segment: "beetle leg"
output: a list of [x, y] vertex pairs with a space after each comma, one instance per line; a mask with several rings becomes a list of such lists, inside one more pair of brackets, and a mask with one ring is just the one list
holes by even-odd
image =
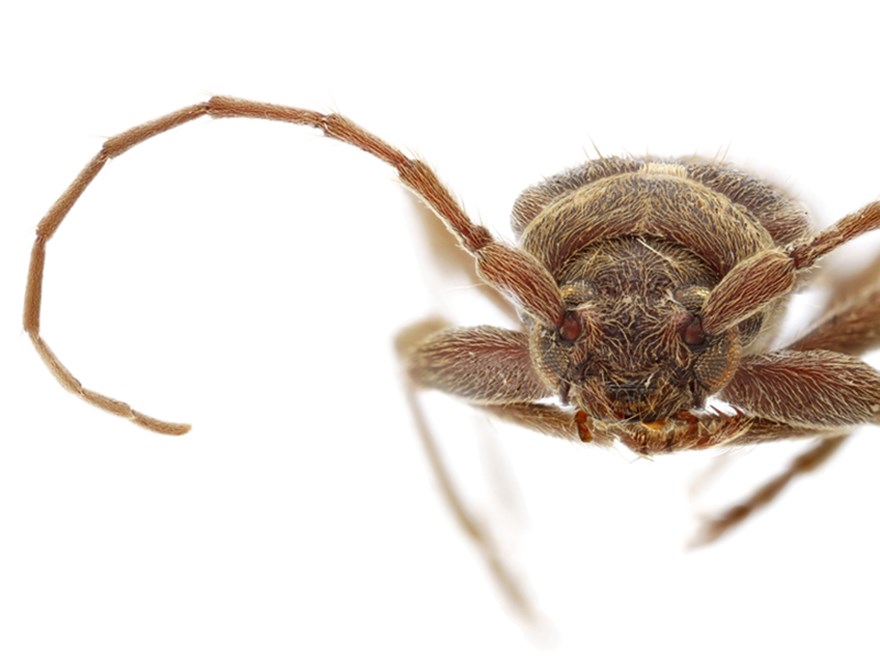
[[860, 355], [877, 347], [880, 343], [880, 285], [876, 284], [844, 299], [843, 304], [831, 306], [808, 333], [787, 347], [792, 350], [803, 351], [822, 349], [854, 356]]
[[747, 356], [743, 358], [734, 376], [720, 394], [723, 399], [752, 415], [798, 426], [811, 427], [820, 431], [868, 423], [876, 420], [880, 409], [880, 372], [856, 357], [825, 350], [796, 351], [782, 350], [771, 353]]
[[[829, 304], [808, 333], [788, 346], [787, 350], [798, 351], [823, 350], [857, 356], [880, 346], [880, 285], [876, 284], [880, 260], [876, 260], [855, 277], [837, 283], [829, 297]], [[831, 457], [848, 437], [848, 433], [837, 433], [821, 439], [812, 447], [796, 457], [785, 471], [763, 485], [744, 501], [725, 512], [705, 520], [694, 542], [694, 546], [712, 542], [739, 524], [758, 509], [766, 506], [799, 475], [816, 469]]]
[[768, 505], [797, 477], [816, 469], [825, 463], [840, 447], [847, 438], [849, 433], [841, 433], [822, 438], [810, 448], [794, 458], [785, 471], [761, 486], [747, 499], [719, 514], [704, 518], [690, 546], [695, 547], [713, 542], [741, 523], [759, 509]]
[[419, 387], [435, 389], [460, 397], [471, 403], [513, 403], [534, 401], [552, 395], [552, 391], [540, 378], [533, 368], [528, 337], [525, 333], [491, 326], [478, 326], [469, 328], [449, 328], [432, 333], [407, 349], [405, 359], [409, 376]]
[[535, 396], [539, 398], [550, 394], [532, 369], [528, 353], [528, 340], [522, 333], [490, 327], [450, 329], [440, 320], [432, 319], [406, 329], [397, 336], [397, 350], [407, 372], [406, 397], [431, 468], [443, 495], [457, 522], [480, 551], [493, 577], [510, 603], [523, 618], [533, 624], [539, 623], [540, 618], [515, 572], [507, 563], [503, 549], [499, 548], [488, 525], [470, 510], [456, 485], [437, 445], [417, 396], [417, 389], [437, 389], [463, 398], [480, 407], [478, 402]]

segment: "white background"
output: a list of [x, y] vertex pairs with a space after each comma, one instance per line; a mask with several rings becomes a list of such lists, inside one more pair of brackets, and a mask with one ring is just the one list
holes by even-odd
[[[809, 657], [876, 657], [879, 580], [876, 506], [880, 452], [873, 429], [862, 433], [823, 471], [800, 482], [775, 505], [716, 546], [685, 552], [696, 509], [713, 510], [784, 466], [786, 454], [771, 447], [739, 452], [724, 480], [694, 502], [688, 490], [709, 463], [704, 455], [635, 460], [623, 451], [576, 446], [492, 422], [439, 396], [427, 399], [439, 436], [475, 509], [494, 522], [550, 626], [536, 635], [520, 626], [442, 501], [405, 407], [391, 341], [399, 328], [434, 313], [464, 324], [498, 321], [464, 279], [434, 266], [421, 210], [387, 167], [310, 129], [248, 120], [201, 120], [137, 148], [108, 166], [49, 244], [43, 319], [44, 337], [83, 383], [160, 417], [194, 423], [187, 437], [163, 438], [88, 406], [57, 387], [20, 329], [20, 311], [33, 226], [107, 136], [215, 93], [343, 112], [380, 136], [425, 158], [481, 222], [507, 236], [509, 210], [520, 189], [597, 153], [719, 154], [787, 186], [808, 204], [820, 225], [829, 223], [880, 194], [876, 19], [840, 1], [822, 11], [757, 3], [625, 3], [533, 3], [503, 8], [445, 1], [421, 7], [411, 3], [153, 3], [33, 3], [2, 15], [0, 41], [3, 75], [0, 172], [0, 645], [1, 658], [249, 658], [344, 657], [374, 651], [388, 657]], [[501, 464], [514, 484], [506, 506], [491, 472]]]

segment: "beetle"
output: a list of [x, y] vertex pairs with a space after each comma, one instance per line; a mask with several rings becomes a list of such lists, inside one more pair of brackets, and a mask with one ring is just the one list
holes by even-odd
[[[880, 373], [858, 357], [880, 343], [880, 286], [869, 278], [844, 296], [835, 296], [809, 331], [788, 346], [775, 347], [777, 325], [792, 293], [805, 284], [822, 257], [861, 234], [880, 227], [880, 203], [871, 203], [820, 232], [813, 229], [805, 208], [777, 187], [727, 164], [694, 158], [600, 157], [525, 189], [513, 207], [513, 228], [519, 244], [508, 245], [471, 220], [429, 166], [406, 155], [343, 116], [228, 97], [215, 97], [132, 128], [108, 140], [40, 221], [29, 266], [23, 325], [42, 359], [63, 386], [92, 404], [158, 433], [183, 434], [191, 427], [146, 416], [127, 404], [83, 387], [41, 337], [40, 308], [46, 245], [75, 202], [108, 161], [151, 137], [203, 116], [260, 118], [314, 127], [327, 136], [359, 148], [395, 168], [401, 181], [430, 207], [473, 260], [480, 279], [517, 305], [521, 329], [432, 327], [408, 335], [399, 347], [412, 388], [441, 390], [497, 417], [551, 435], [604, 446], [618, 441], [640, 455], [796, 438], [816, 438], [818, 442], [794, 461], [788, 470], [739, 506], [710, 522], [705, 535], [712, 539], [774, 497], [795, 475], [813, 468], [829, 457], [855, 426], [879, 422]], [[459, 510], [464, 525], [477, 529]]]

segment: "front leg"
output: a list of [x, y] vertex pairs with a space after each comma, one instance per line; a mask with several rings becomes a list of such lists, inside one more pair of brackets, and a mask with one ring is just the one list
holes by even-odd
[[[830, 295], [827, 306], [809, 332], [787, 347], [791, 351], [811, 351], [822, 350], [858, 356], [880, 345], [880, 287], [877, 283], [880, 272], [880, 259], [876, 261], [855, 276], [837, 283]], [[714, 541], [752, 515], [755, 511], [768, 505], [796, 478], [817, 468], [835, 454], [849, 435], [847, 429], [827, 436], [818, 433], [820, 439], [793, 459], [786, 469], [760, 486], [754, 493], [726, 511], [705, 518], [694, 542], [696, 546]]]
[[782, 350], [776, 352], [745, 357], [731, 380], [721, 393], [723, 400], [754, 415], [784, 423], [817, 429], [831, 429], [874, 422], [880, 409], [880, 373], [857, 357], [825, 350], [812, 350], [806, 351]]
[[478, 548], [491, 574], [511, 605], [528, 623], [539, 624], [539, 618], [524, 588], [482, 516], [475, 514], [466, 503], [454, 481], [434, 438], [426, 417], [416, 395], [416, 389], [435, 389], [458, 396], [479, 407], [495, 408], [491, 401], [525, 401], [550, 395], [548, 388], [541, 383], [531, 366], [527, 338], [523, 333], [489, 326], [458, 329], [446, 327], [442, 321], [429, 320], [402, 331], [397, 340], [398, 353], [407, 373], [406, 395], [428, 462], [446, 502], [460, 527]]
[[552, 395], [552, 390], [542, 381], [533, 367], [528, 337], [525, 333], [491, 326], [479, 326], [470, 328], [448, 328], [430, 334], [414, 345], [405, 357], [407, 370], [412, 381], [421, 388], [436, 389], [462, 398], [470, 403], [494, 404], [531, 402]]
[[[719, 515], [705, 519], [695, 542], [701, 544], [713, 541], [771, 502], [797, 477], [818, 467], [837, 451], [854, 426], [877, 421], [880, 407], [880, 373], [854, 356], [827, 350], [798, 350], [812, 346], [829, 345], [841, 350], [857, 351], [873, 346], [876, 334], [868, 320], [876, 320], [874, 299], [866, 299], [838, 314], [832, 314], [812, 332], [788, 350], [746, 357], [732, 380], [722, 392], [724, 399], [751, 413], [764, 416], [783, 426], [787, 424], [800, 427], [800, 433], [790, 432], [786, 437], [818, 436], [820, 441], [795, 458], [786, 470], [760, 487], [748, 498]], [[751, 431], [736, 442], [742, 444], [760, 441]]]

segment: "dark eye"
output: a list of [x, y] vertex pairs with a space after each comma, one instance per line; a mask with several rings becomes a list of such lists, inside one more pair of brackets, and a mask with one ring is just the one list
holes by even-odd
[[680, 327], [680, 333], [683, 341], [688, 347], [696, 348], [704, 346], [706, 342], [706, 336], [703, 330], [701, 318], [697, 315], [689, 313], [683, 321]]
[[559, 336], [563, 343], [571, 345], [581, 334], [583, 329], [581, 323], [573, 312], [567, 312], [559, 328]]

